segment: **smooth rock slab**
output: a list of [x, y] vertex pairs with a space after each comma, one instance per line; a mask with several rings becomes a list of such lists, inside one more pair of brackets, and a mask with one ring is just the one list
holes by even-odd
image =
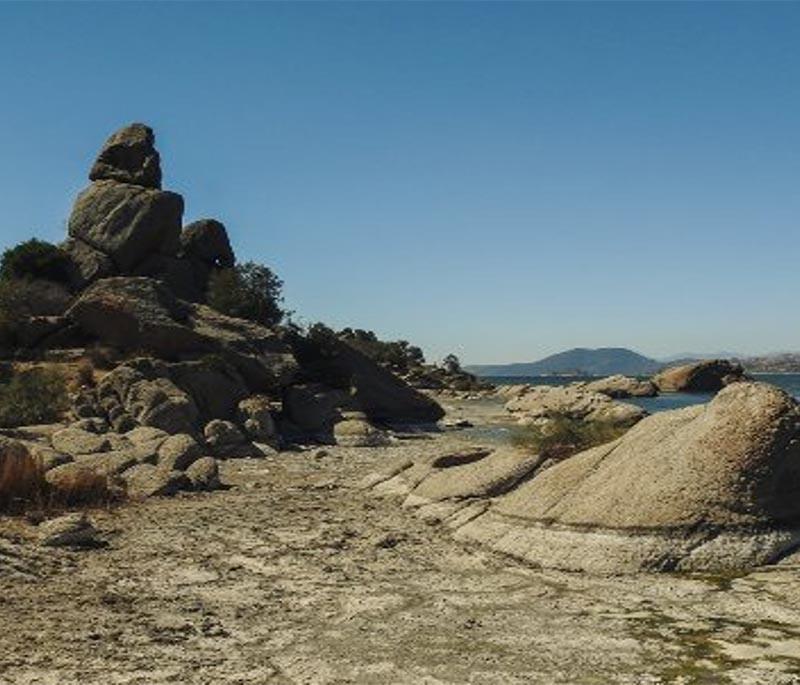
[[619, 440], [583, 452], [547, 469], [494, 501], [488, 511], [459, 528], [457, 536], [546, 567], [609, 573], [671, 570], [736, 571], [771, 562], [800, 542], [800, 412], [796, 400], [777, 388], [762, 383], [742, 382], [726, 387], [707, 405], [661, 413], [641, 421]]

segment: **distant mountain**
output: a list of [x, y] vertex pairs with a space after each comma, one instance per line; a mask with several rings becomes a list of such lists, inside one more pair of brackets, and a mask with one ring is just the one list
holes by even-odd
[[795, 353], [787, 352], [740, 359], [740, 361], [748, 372], [753, 373], [796, 373], [800, 372], [800, 353]]
[[651, 375], [663, 367], [664, 363], [644, 356], [626, 348], [602, 348], [596, 349], [577, 348], [552, 355], [535, 362], [498, 365], [474, 365], [465, 367], [468, 371], [480, 376], [509, 376], [572, 375], [604, 376], [618, 374], [637, 376]]
[[660, 358], [661, 362], [673, 364], [691, 361], [695, 361], [711, 359], [727, 359], [742, 358], [743, 354], [727, 351], [721, 351], [713, 353], [697, 353], [687, 352], [679, 353]]

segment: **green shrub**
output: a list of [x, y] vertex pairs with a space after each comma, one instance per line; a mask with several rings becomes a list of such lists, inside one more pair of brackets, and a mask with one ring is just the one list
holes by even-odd
[[283, 282], [268, 267], [251, 262], [247, 262], [228, 269], [216, 270], [210, 278], [207, 299], [210, 306], [222, 313], [234, 317], [247, 319], [264, 325], [271, 326], [280, 323], [287, 313], [281, 306], [283, 301], [282, 292]]
[[67, 254], [56, 246], [50, 243], [36, 239], [30, 239], [4, 251], [0, 260], [0, 280], [42, 280], [65, 284], [69, 284], [70, 274], [70, 260]]
[[541, 454], [546, 458], [561, 460], [586, 449], [615, 440], [626, 432], [628, 428], [607, 422], [579, 420], [561, 414], [550, 418], [545, 424], [520, 427], [511, 434], [511, 443], [517, 447]]
[[58, 420], [69, 405], [66, 383], [64, 377], [55, 370], [43, 368], [33, 368], [14, 373], [8, 382], [0, 386], [0, 427], [7, 427], [54, 422]]

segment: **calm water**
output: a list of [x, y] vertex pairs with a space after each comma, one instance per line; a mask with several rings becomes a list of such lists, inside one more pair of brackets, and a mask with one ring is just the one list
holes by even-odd
[[[707, 402], [713, 396], [708, 394], [670, 393], [651, 398], [631, 398], [624, 401], [639, 405], [651, 413], [674, 409]], [[578, 381], [591, 380], [596, 379], [580, 376], [530, 376], [526, 377], [494, 377], [486, 380], [498, 385], [509, 385], [526, 383], [540, 385], [563, 385]], [[800, 374], [754, 374], [754, 379], [778, 386], [796, 398], [800, 400]]]

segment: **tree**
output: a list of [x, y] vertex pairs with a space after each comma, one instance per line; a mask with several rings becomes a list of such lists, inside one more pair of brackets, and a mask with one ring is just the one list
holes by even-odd
[[454, 354], [449, 354], [443, 359], [442, 364], [443, 368], [449, 373], [461, 373], [461, 366], [459, 358]]
[[267, 326], [279, 324], [288, 313], [282, 308], [283, 297], [282, 293], [283, 281], [267, 267], [253, 262], [247, 262], [228, 269], [217, 270], [213, 273], [209, 282], [208, 295], [208, 304], [222, 313], [234, 317], [248, 319]]
[[67, 254], [55, 245], [34, 238], [5, 250], [0, 258], [0, 280], [43, 280], [63, 284], [68, 284], [70, 275], [70, 260]]

